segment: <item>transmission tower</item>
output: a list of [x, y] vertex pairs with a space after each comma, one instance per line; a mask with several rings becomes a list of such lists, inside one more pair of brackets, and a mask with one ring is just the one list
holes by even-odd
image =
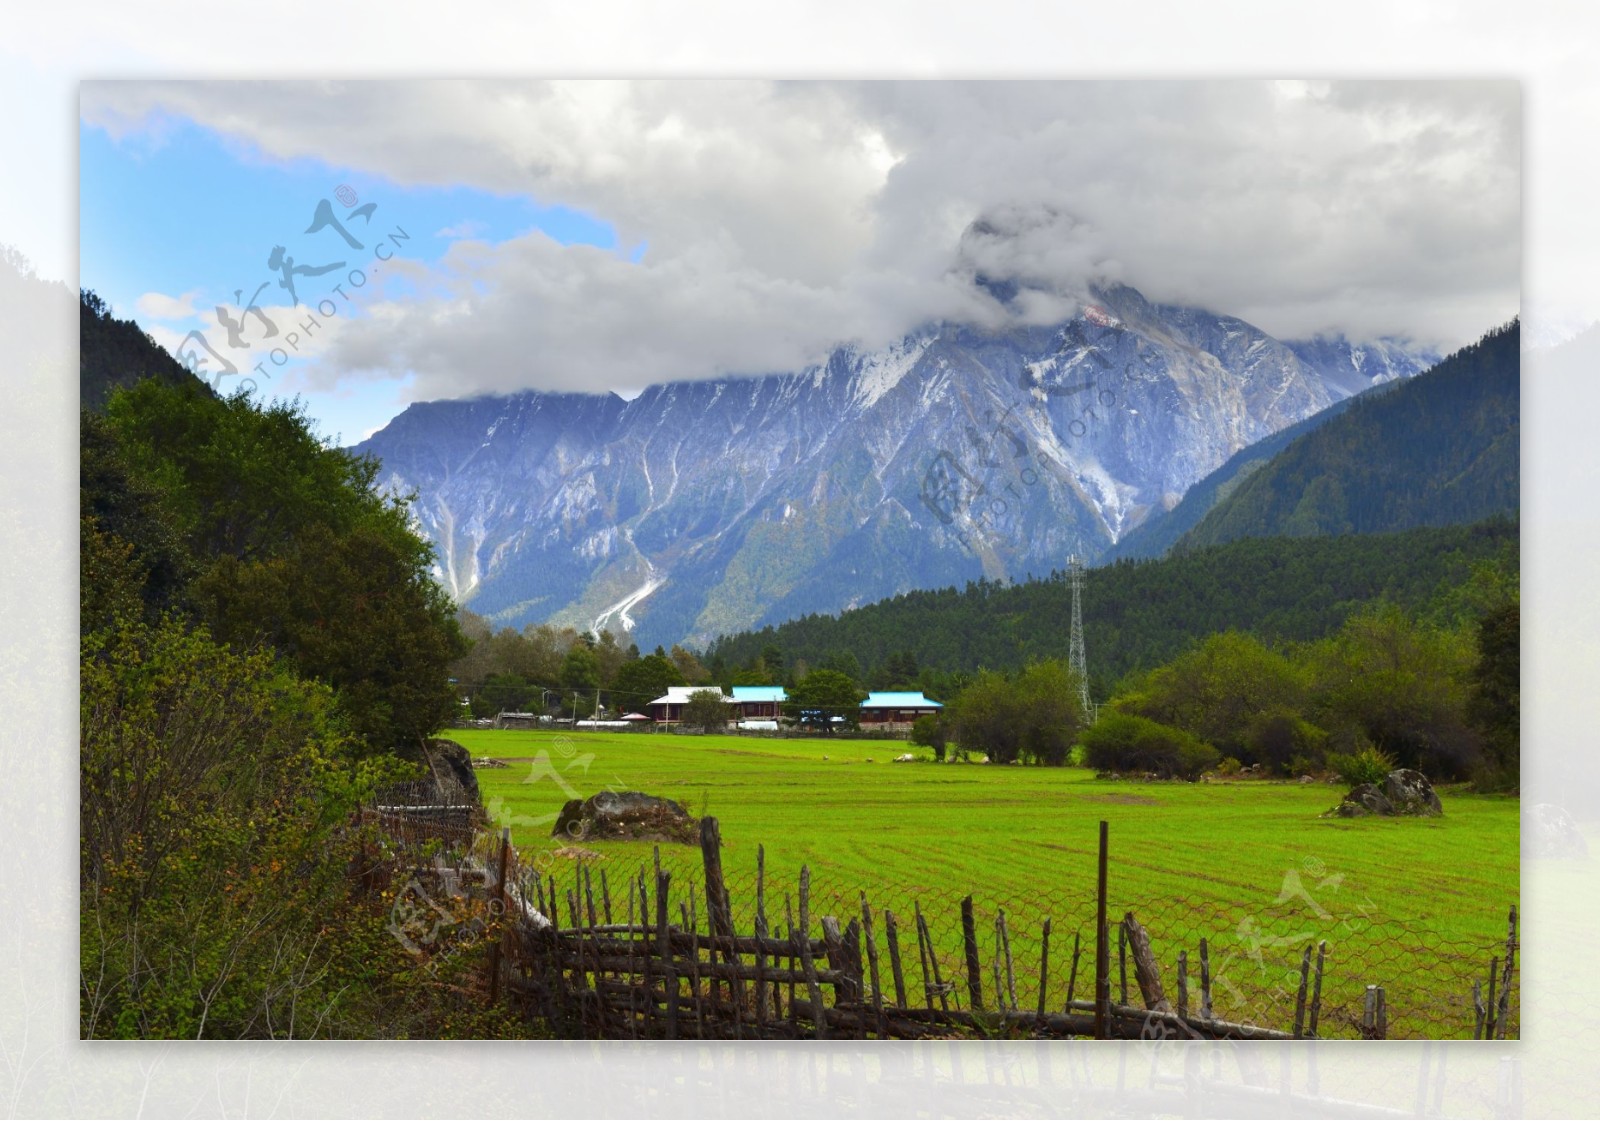
[[1075, 554], [1069, 557], [1068, 575], [1072, 598], [1069, 649], [1069, 668], [1077, 677], [1082, 710], [1086, 719], [1092, 719], [1092, 710], [1090, 706], [1085, 644], [1082, 624], [1081, 599], [1084, 569], [1079, 557]]

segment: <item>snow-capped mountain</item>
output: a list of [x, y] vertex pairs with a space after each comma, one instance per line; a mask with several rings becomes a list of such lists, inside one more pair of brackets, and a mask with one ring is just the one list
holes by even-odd
[[463, 603], [505, 626], [545, 620], [630, 631], [639, 645], [691, 641], [816, 611], [831, 612], [919, 587], [1047, 573], [1075, 552], [1092, 561], [1156, 508], [1165, 508], [1237, 450], [1375, 382], [1417, 373], [1433, 358], [1389, 343], [1357, 348], [1340, 340], [1282, 343], [1240, 319], [1150, 303], [1130, 287], [1094, 288], [1078, 316], [1060, 324], [992, 332], [937, 324], [873, 353], [841, 347], [821, 366], [797, 373], [656, 385], [634, 398], [540, 393], [415, 405], [357, 448], [381, 459], [383, 484], [419, 495], [413, 512], [438, 548], [438, 579]]

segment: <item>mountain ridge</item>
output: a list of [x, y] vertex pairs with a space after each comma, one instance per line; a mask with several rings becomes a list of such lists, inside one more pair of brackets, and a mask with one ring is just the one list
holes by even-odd
[[[798, 372], [652, 385], [628, 402], [613, 395], [517, 395], [415, 405], [356, 448], [380, 458], [384, 485], [419, 494], [413, 515], [439, 549], [439, 578], [457, 599], [501, 625], [548, 621], [588, 627], [629, 617], [639, 644], [706, 643], [711, 636], [817, 610], [836, 610], [918, 587], [1048, 572], [1072, 552], [1096, 559], [1155, 510], [1166, 508], [1233, 453], [1348, 396], [1351, 346], [1320, 345], [1306, 354], [1235, 317], [1153, 303], [1131, 288], [1113, 285], [1093, 289], [1077, 316], [1059, 323], [992, 330], [935, 323], [875, 351], [839, 346], [822, 363]], [[1409, 377], [1429, 356], [1393, 350], [1372, 367], [1374, 378]]]

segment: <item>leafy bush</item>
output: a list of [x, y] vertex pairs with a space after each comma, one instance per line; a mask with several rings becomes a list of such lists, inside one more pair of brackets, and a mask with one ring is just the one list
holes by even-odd
[[917, 718], [912, 727], [909, 740], [914, 744], [931, 748], [937, 760], [944, 761], [947, 738], [946, 729], [939, 718], [931, 714], [926, 714]]
[[1216, 770], [1219, 774], [1225, 777], [1230, 777], [1239, 774], [1242, 770], [1243, 764], [1236, 758], [1230, 756], [1222, 759]]
[[1333, 754], [1328, 757], [1328, 763], [1341, 779], [1352, 786], [1368, 783], [1381, 783], [1396, 766], [1395, 757], [1369, 744], [1353, 754]]
[[1220, 752], [1212, 745], [1203, 741], [1192, 739], [1188, 742], [1180, 743], [1178, 747], [1178, 760], [1177, 775], [1192, 780], [1215, 767], [1220, 759]]
[[1215, 747], [1181, 730], [1141, 717], [1112, 712], [1104, 715], [1083, 733], [1081, 739], [1086, 764], [1100, 771], [1154, 773], [1163, 777], [1193, 778], [1218, 764], [1220, 754]]
[[1257, 715], [1248, 725], [1244, 740], [1255, 760], [1275, 774], [1301, 773], [1315, 767], [1324, 754], [1327, 733], [1301, 718], [1297, 712], [1286, 708], [1276, 708]]

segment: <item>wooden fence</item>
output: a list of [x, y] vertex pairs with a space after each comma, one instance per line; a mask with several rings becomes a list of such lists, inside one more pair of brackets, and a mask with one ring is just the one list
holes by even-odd
[[[702, 887], [674, 888], [672, 872], [657, 865], [618, 885], [579, 864], [564, 887], [547, 873], [515, 877], [508, 839], [501, 840], [499, 883], [523, 896], [501, 901], [516, 918], [489, 956], [491, 999], [503, 993], [565, 1035], [593, 1038], [894, 1038], [1033, 1037], [1256, 1039], [1314, 1038], [1319, 1034], [1326, 944], [1304, 950], [1292, 1021], [1271, 1027], [1227, 1021], [1214, 1015], [1209, 949], [1202, 938], [1196, 963], [1180, 952], [1170, 990], [1160, 972], [1148, 933], [1132, 912], [1107, 922], [1105, 876], [1108, 837], [1102, 821], [1095, 939], [1052, 940], [1051, 920], [1027, 944], [1036, 961], [1015, 958], [1005, 910], [995, 913], [986, 964], [972, 895], [961, 901], [959, 965], [947, 976], [928, 919], [917, 904], [909, 915], [875, 909], [863, 891], [854, 914], [816, 916], [809, 871], [802, 867], [795, 896], [785, 895], [782, 916], [770, 914], [763, 852], [758, 851], [753, 930], [737, 932], [722, 868], [719, 824], [710, 817], [701, 822]], [[1358, 1038], [1383, 1038], [1389, 1033], [1385, 988], [1370, 984], [1356, 1031]], [[1479, 1003], [1479, 1038], [1503, 1031], [1509, 1004], [1509, 985]], [[1037, 972], [1036, 999], [1023, 1006], [1017, 1000], [1017, 976], [1028, 969]], [[1500, 977], [1510, 979], [1514, 931]], [[1064, 996], [1051, 979], [1066, 974]], [[1121, 977], [1114, 1000], [1112, 971]]]
[[[814, 886], [810, 872], [802, 866], [795, 891], [769, 890], [764, 851], [758, 847], [754, 880], [743, 879], [743, 898], [732, 898], [722, 866], [722, 842], [715, 817], [701, 821], [699, 861], [663, 868], [661, 848], [637, 876], [612, 877], [586, 860], [541, 868], [520, 860], [507, 834], [457, 822], [455, 805], [444, 814], [432, 799], [391, 797], [368, 813], [390, 845], [390, 887], [395, 873], [428, 880], [428, 890], [487, 903], [486, 994], [491, 1002], [509, 1000], [560, 1035], [589, 1038], [1064, 1038], [1296, 1039], [1391, 1036], [1391, 1009], [1385, 987], [1332, 975], [1327, 941], [1296, 946], [1294, 957], [1280, 959], [1280, 986], [1271, 998], [1242, 1000], [1215, 943], [1199, 936], [1197, 949], [1153, 946], [1151, 932], [1131, 910], [1108, 916], [1106, 823], [1101, 822], [1095, 914], [1080, 916], [1078, 930], [1057, 930], [1037, 900], [992, 901], [981, 915], [974, 896], [894, 895], [893, 906], [875, 907], [867, 894]], [[1513, 907], [1503, 951], [1490, 960], [1486, 978], [1474, 948], [1462, 944], [1395, 943], [1386, 956], [1365, 955], [1405, 994], [1400, 1037], [1516, 1038], [1517, 915]], [[1464, 991], [1441, 1006], [1418, 1004], [1418, 993], [1402, 983], [1422, 971], [1448, 969], [1447, 989]], [[1197, 933], [1159, 912], [1159, 900], [1134, 905], [1155, 910], [1155, 931], [1192, 948]], [[419, 952], [438, 952], [427, 926], [440, 915], [424, 907], [407, 917]], [[1072, 908], [1058, 898], [1054, 918], [1069, 921]], [[1218, 1015], [1218, 1005], [1231, 1006], [1231, 1016]]]

